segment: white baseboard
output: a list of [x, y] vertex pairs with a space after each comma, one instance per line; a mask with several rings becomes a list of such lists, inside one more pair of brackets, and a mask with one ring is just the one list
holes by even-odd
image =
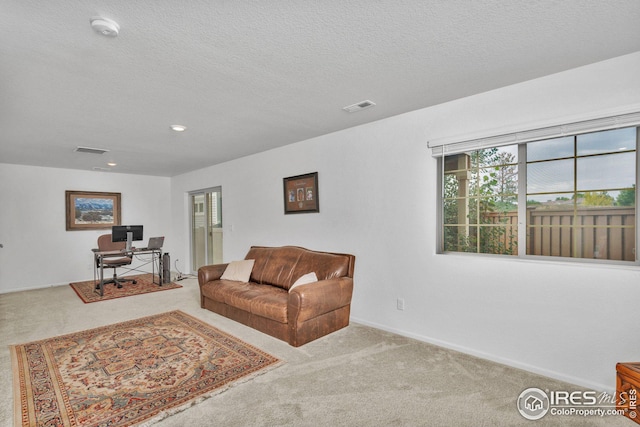
[[[4, 289], [0, 289], [0, 294], [10, 293], [23, 291], [27, 291], [47, 288], [59, 286], [67, 286], [73, 282], [78, 282], [88, 280], [92, 280], [92, 278], [88, 279], [82, 280], [73, 280], [71, 281], [58, 283], [41, 285], [36, 285], [28, 287], [14, 288]], [[146, 273], [135, 272], [128, 274], [122, 276], [141, 274], [145, 274]], [[172, 278], [178, 275], [176, 272], [171, 271], [170, 273]], [[184, 273], [183, 276], [187, 276]]]
[[6, 294], [16, 292], [24, 291], [28, 291], [47, 288], [66, 285], [70, 285], [69, 284], [68, 282], [64, 283], [52, 284], [41, 285], [37, 285], [28, 287], [14, 288], [4, 289], [0, 290], [0, 294]]

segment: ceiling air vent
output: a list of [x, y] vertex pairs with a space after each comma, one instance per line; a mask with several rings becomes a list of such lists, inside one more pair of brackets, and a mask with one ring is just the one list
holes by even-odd
[[76, 152], [94, 154], [103, 154], [109, 151], [109, 150], [97, 148], [84, 147], [78, 146], [74, 151]]
[[363, 110], [372, 107], [376, 105], [373, 101], [367, 100], [365, 100], [342, 108], [344, 110], [351, 113]]

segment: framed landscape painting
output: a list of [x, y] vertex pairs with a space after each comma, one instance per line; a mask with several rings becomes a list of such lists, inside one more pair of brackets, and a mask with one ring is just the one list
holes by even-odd
[[85, 230], [108, 229], [115, 225], [121, 225], [121, 193], [98, 192], [76, 191], [65, 191], [66, 213], [66, 230]]
[[285, 178], [283, 179], [284, 189], [284, 208], [285, 214], [319, 212], [318, 181], [318, 172], [312, 173]]

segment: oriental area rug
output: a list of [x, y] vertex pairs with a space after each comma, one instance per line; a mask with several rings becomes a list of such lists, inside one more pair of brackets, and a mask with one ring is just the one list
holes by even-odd
[[241, 381], [248, 380], [281, 364], [280, 360], [181, 311], [170, 312], [24, 344], [10, 346], [13, 375], [15, 426], [106, 426], [119, 427], [151, 424], [222, 391]]
[[179, 288], [183, 287], [173, 282], [162, 284], [162, 286], [153, 283], [153, 274], [141, 274], [143, 275], [126, 276], [127, 279], [136, 279], [136, 284], [129, 282], [124, 282], [122, 288], [118, 288], [113, 284], [108, 284], [104, 285], [103, 296], [100, 296], [99, 292], [96, 288], [96, 282], [92, 280], [82, 282], [70, 283], [70, 285], [83, 302], [90, 303], [124, 297]]

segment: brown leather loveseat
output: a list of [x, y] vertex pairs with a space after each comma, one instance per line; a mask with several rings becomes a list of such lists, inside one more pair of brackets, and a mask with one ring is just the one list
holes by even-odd
[[[254, 261], [248, 282], [221, 279], [228, 264], [209, 265], [199, 268], [198, 273], [202, 307], [264, 332], [297, 347], [349, 325], [350, 305], [352, 296], [355, 255], [314, 251], [295, 246], [273, 247], [262, 247], [252, 246], [244, 259]], [[302, 277], [311, 275], [315, 273], [317, 281], [292, 287]]]

